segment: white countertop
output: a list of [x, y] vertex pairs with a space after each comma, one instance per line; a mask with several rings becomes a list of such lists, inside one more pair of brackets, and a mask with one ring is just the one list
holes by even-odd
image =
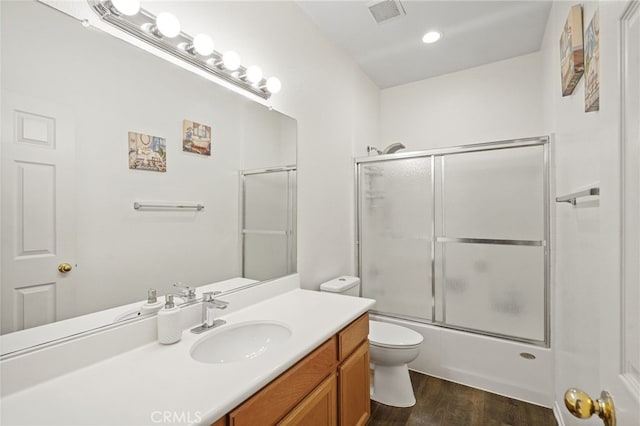
[[192, 345], [200, 339], [207, 338], [214, 330], [198, 335], [185, 331], [181, 341], [167, 347], [156, 342], [122, 354], [8, 396], [0, 401], [1, 423], [9, 425], [112, 425], [196, 424], [209, 425], [223, 416], [290, 367], [353, 320], [373, 306], [374, 300], [297, 289], [221, 317], [228, 323], [219, 329], [243, 322], [261, 320], [285, 323], [292, 331], [291, 337], [279, 347], [256, 358], [230, 364], [206, 364], [194, 360], [189, 356]]

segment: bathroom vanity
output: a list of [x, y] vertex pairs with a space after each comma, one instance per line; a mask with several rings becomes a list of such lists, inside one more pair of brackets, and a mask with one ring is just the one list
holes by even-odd
[[[198, 335], [188, 332], [200, 320], [201, 306], [195, 305], [184, 309], [183, 322], [185, 331], [181, 341], [172, 345], [161, 345], [155, 339], [155, 318], [144, 319], [132, 324], [9, 359], [0, 363], [2, 378], [1, 423], [16, 425], [122, 425], [129, 424], [254, 425], [282, 424], [353, 425], [364, 424], [369, 417], [369, 382], [368, 311], [375, 303], [371, 299], [348, 297], [300, 289], [297, 274], [224, 297], [230, 307], [219, 317], [226, 321], [225, 325]], [[286, 338], [248, 358], [221, 363], [214, 355], [207, 361], [194, 359], [194, 353], [208, 339], [215, 344], [210, 347], [236, 350], [225, 339], [235, 329], [250, 328], [255, 324], [287, 329]], [[130, 345], [131, 339], [140, 339], [140, 345], [95, 360], [95, 352], [115, 352], [114, 345]], [[93, 358], [92, 363], [83, 365], [80, 358]]]
[[365, 425], [370, 413], [369, 389], [370, 389], [368, 329], [369, 321], [367, 312], [331, 338], [245, 402], [215, 423], [214, 426], [245, 426], [274, 424], [289, 425]]

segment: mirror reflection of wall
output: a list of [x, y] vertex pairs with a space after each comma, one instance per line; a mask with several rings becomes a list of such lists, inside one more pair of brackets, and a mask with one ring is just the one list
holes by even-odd
[[[157, 288], [160, 295], [174, 291], [173, 282], [199, 286], [243, 275], [241, 171], [296, 165], [296, 121], [249, 100], [185, 70], [93, 28], [84, 28], [78, 21], [37, 2], [1, 2], [2, 99], [2, 334], [145, 299], [149, 287]], [[204, 209], [134, 210], [135, 202], [202, 204]], [[295, 272], [295, 234], [283, 256], [293, 260], [284, 272]], [[130, 156], [143, 155], [137, 169], [130, 169]], [[192, 121], [190, 136], [186, 137], [183, 120]], [[57, 271], [62, 262], [73, 268], [65, 273]], [[295, 224], [295, 208], [289, 207], [290, 223]], [[141, 140], [131, 149], [129, 138]], [[293, 224], [286, 231], [296, 234]], [[153, 140], [153, 147], [142, 146]]]

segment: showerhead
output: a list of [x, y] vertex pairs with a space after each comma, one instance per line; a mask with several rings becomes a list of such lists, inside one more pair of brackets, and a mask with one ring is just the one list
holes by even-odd
[[396, 152], [402, 149], [407, 148], [401, 143], [394, 143], [386, 147], [382, 152], [382, 154], [391, 154]]

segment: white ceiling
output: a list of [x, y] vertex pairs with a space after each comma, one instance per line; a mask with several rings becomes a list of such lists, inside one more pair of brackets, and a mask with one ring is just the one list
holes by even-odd
[[[381, 88], [386, 88], [481, 65], [537, 51], [540, 47], [551, 5], [549, 1], [401, 1], [407, 15], [380, 24], [376, 23], [368, 8], [372, 1], [311, 1], [299, 0], [298, 4], [324, 33], [356, 61], [366, 74]], [[443, 38], [435, 44], [424, 44], [421, 39], [426, 31], [436, 29], [443, 33]]]

